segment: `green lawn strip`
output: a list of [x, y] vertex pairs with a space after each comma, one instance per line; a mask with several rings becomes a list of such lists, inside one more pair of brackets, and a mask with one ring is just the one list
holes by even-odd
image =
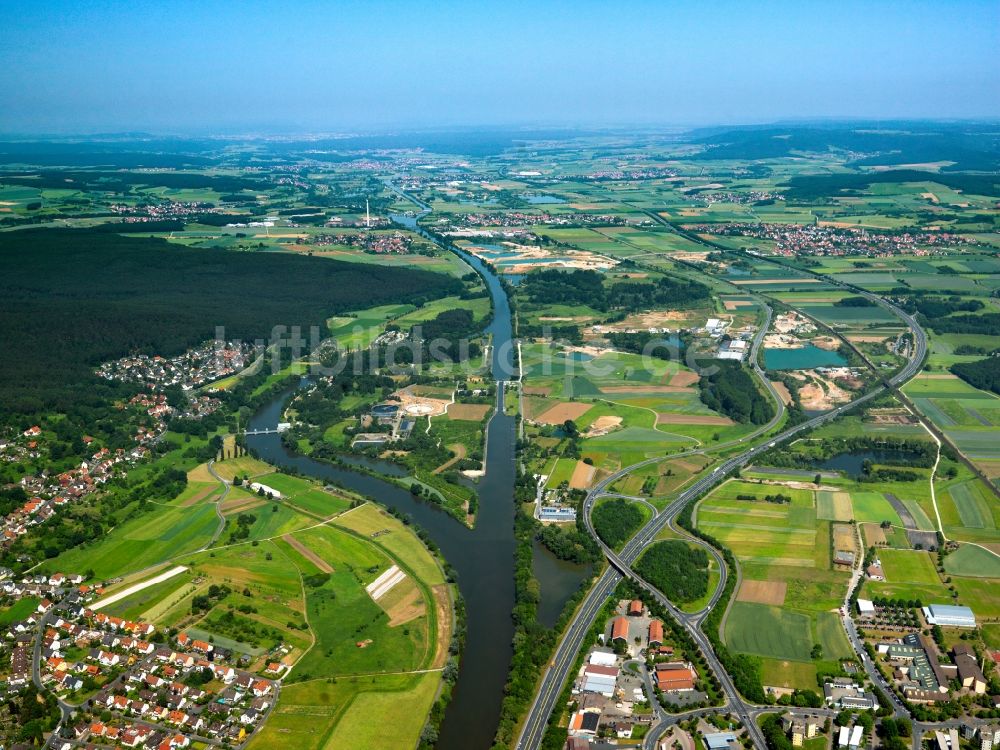
[[945, 556], [944, 565], [946, 572], [953, 575], [982, 578], [1000, 578], [1000, 557], [990, 551], [974, 545], [964, 544], [955, 551]]
[[773, 658], [761, 658], [762, 681], [764, 685], [793, 689], [816, 689], [816, 666], [810, 662], [784, 660]]
[[1000, 578], [974, 578], [953, 576], [952, 583], [958, 591], [958, 598], [957, 603], [970, 607], [978, 618], [996, 620], [1000, 615], [1000, 597], [997, 596], [997, 592], [1000, 588]]
[[809, 616], [768, 605], [735, 601], [726, 620], [726, 643], [736, 651], [768, 657], [801, 661], [809, 661], [812, 647]]
[[854, 656], [854, 652], [847, 638], [839, 616], [836, 612], [821, 612], [816, 615], [815, 633], [817, 642], [822, 646], [824, 659], [847, 659]]
[[929, 552], [897, 550], [882, 550], [879, 555], [886, 577], [886, 582], [894, 584], [913, 584], [931, 586], [938, 585], [940, 581], [935, 568], [933, 556]]
[[[440, 676], [437, 672], [412, 676], [410, 686], [393, 692], [381, 692], [367, 691], [359, 693], [352, 702], [347, 712], [340, 718], [325, 744], [326, 748], [377, 748], [410, 747], [417, 741], [435, 697]], [[393, 716], [391, 721], [373, 721], [373, 717]]]
[[[316, 637], [316, 645], [297, 666], [295, 676], [300, 679], [385, 671], [407, 671], [418, 668], [425, 662], [436, 627], [433, 600], [425, 585], [385, 549], [347, 529], [323, 526], [299, 532], [294, 537], [310, 548], [334, 569], [328, 580], [319, 587], [307, 587], [306, 598], [309, 622]], [[421, 587], [426, 605], [426, 614], [403, 625], [389, 628], [387, 615], [367, 594], [364, 587], [388, 568], [394, 562]], [[370, 644], [360, 647], [356, 645], [369, 640]]]
[[971, 529], [996, 528], [988, 502], [980, 490], [978, 481], [974, 479], [948, 487], [948, 494], [957, 509], [963, 525]]
[[206, 503], [186, 508], [167, 506], [145, 513], [113, 529], [95, 542], [68, 550], [51, 563], [58, 569], [81, 570], [93, 569], [96, 577], [105, 579], [142, 569], [195, 550], [209, 541], [218, 524], [214, 506]]
[[856, 520], [860, 523], [866, 522], [875, 523], [880, 523], [887, 520], [894, 525], [902, 526], [902, 522], [895, 510], [881, 492], [869, 491], [851, 491], [852, 503]]
[[38, 597], [26, 597], [16, 601], [10, 606], [0, 612], [0, 626], [7, 626], [14, 622], [22, 621], [35, 612], [40, 601]]

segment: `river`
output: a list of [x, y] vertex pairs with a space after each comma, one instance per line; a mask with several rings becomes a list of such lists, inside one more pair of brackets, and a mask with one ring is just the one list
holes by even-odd
[[[429, 534], [456, 572], [466, 611], [466, 642], [458, 678], [436, 745], [441, 750], [486, 750], [492, 746], [512, 655], [514, 588], [513, 569], [515, 547], [513, 490], [515, 478], [515, 419], [504, 414], [504, 387], [498, 387], [497, 408], [487, 427], [485, 476], [479, 481], [479, 509], [475, 529], [468, 529], [435, 506], [416, 500], [409, 492], [379, 478], [292, 453], [283, 446], [278, 434], [248, 436], [248, 446], [264, 460], [279, 466], [291, 466], [304, 475], [339, 484], [409, 514]], [[516, 373], [512, 358], [512, 328], [509, 301], [497, 277], [477, 257], [460, 253], [486, 280], [493, 302], [493, 317], [487, 331], [493, 342], [491, 365], [493, 378], [501, 384], [512, 379]], [[535, 553], [550, 556], [535, 565], [543, 586], [539, 618], [549, 625], [589, 572], [582, 567], [561, 565], [543, 548]], [[249, 430], [276, 427], [291, 390], [265, 405], [250, 421]], [[400, 222], [417, 229], [412, 217], [392, 217]], [[391, 721], [390, 716], [372, 719]]]

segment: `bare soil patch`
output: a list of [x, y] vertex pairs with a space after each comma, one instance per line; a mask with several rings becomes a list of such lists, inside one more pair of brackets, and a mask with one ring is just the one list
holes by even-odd
[[734, 311], [741, 307], [746, 307], [753, 306], [753, 302], [746, 300], [724, 300], [724, 306], [727, 311]]
[[586, 413], [592, 406], [590, 403], [570, 402], [568, 403], [560, 403], [548, 409], [538, 417], [538, 421], [546, 424], [555, 425], [559, 425], [568, 420], [574, 420], [578, 419]]
[[839, 386], [832, 380], [821, 375], [813, 370], [799, 372], [803, 377], [807, 377], [811, 380], [799, 389], [800, 402], [806, 410], [828, 410], [836, 405], [850, 400], [850, 393]]
[[833, 526], [833, 533], [834, 551], [840, 550], [851, 551], [857, 554], [856, 536], [854, 532], [854, 527], [849, 524], [835, 523]]
[[440, 466], [433, 470], [432, 474], [439, 474], [451, 467], [468, 454], [464, 444], [457, 443], [447, 446], [449, 449], [455, 453], [454, 457], [449, 460]]
[[620, 426], [623, 420], [620, 416], [600, 416], [590, 426], [584, 434], [586, 438], [596, 437], [607, 434]]
[[819, 348], [830, 351], [836, 351], [839, 347], [839, 341], [835, 338], [831, 336], [818, 336], [811, 340], [812, 344]]
[[282, 539], [316, 566], [322, 573], [333, 573], [333, 568], [314, 551], [290, 534], [285, 534]]
[[707, 415], [676, 413], [658, 413], [656, 423], [658, 424], [679, 424], [712, 425], [729, 426], [735, 423], [727, 417], [720, 415]]
[[207, 486], [186, 500], [181, 507], [190, 507], [204, 500], [211, 495], [219, 491], [219, 485], [215, 485]]
[[737, 599], [739, 601], [779, 606], [783, 605], [786, 596], [787, 584], [782, 581], [765, 581], [744, 579], [741, 584]]
[[441, 668], [446, 664], [448, 656], [448, 647], [451, 639], [452, 611], [450, 597], [447, 584], [439, 584], [432, 587], [437, 617], [437, 640], [435, 656], [431, 664], [431, 668]]
[[863, 523], [861, 526], [865, 542], [867, 546], [883, 545], [887, 543], [885, 532], [880, 525], [872, 523]]
[[571, 478], [569, 482], [569, 487], [573, 489], [587, 489], [592, 481], [596, 470], [594, 466], [586, 464], [582, 461], [578, 461], [575, 467]]
[[426, 606], [420, 589], [411, 578], [407, 577], [381, 598], [378, 603], [389, 617], [389, 626], [394, 627], [398, 626], [422, 616], [426, 613]]
[[696, 389], [688, 387], [666, 386], [652, 386], [635, 385], [631, 386], [602, 386], [601, 391], [606, 394], [625, 393], [646, 394], [669, 393], [697, 393]]
[[450, 405], [447, 410], [448, 418], [456, 420], [481, 421], [492, 407], [488, 404], [462, 404], [456, 403]]
[[394, 397], [398, 400], [401, 411], [411, 416], [439, 416], [445, 413], [451, 403], [450, 399], [445, 399], [419, 395], [416, 386], [410, 386], [393, 393]]
[[670, 386], [681, 387], [686, 387], [691, 386], [698, 382], [700, 378], [698, 374], [689, 370], [682, 370], [673, 375], [669, 383]]
[[845, 338], [854, 343], [879, 343], [884, 341], [890, 337], [875, 335], [849, 335]]
[[792, 397], [787, 387], [784, 383], [776, 381], [771, 381], [772, 385], [782, 401], [786, 406], [790, 405], [792, 401]]

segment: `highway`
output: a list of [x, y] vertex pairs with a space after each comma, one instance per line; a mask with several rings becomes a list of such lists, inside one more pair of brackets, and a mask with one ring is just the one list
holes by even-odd
[[[701, 649], [723, 688], [727, 701], [726, 708], [740, 717], [758, 749], [765, 750], [764, 740], [752, 717], [753, 707], [742, 699], [716, 657], [699, 625], [708, 610], [717, 605], [726, 580], [721, 579], [709, 607], [697, 614], [689, 615], [678, 610], [663, 595], [633, 572], [631, 566], [643, 548], [691, 502], [705, 493], [734, 471], [776, 445], [836, 419], [846, 412], [909, 380], [920, 371], [927, 352], [926, 334], [912, 317], [891, 303], [869, 292], [851, 287], [853, 290], [892, 312], [906, 323], [914, 337], [914, 349], [907, 364], [889, 380], [850, 402], [792, 427], [772, 438], [724, 461], [709, 474], [699, 479], [682, 493], [662, 512], [649, 521], [618, 555], [602, 544], [610, 564], [582, 602], [559, 643], [549, 667], [542, 677], [540, 687], [530, 708], [516, 747], [520, 750], [536, 750], [540, 745], [548, 721], [584, 642], [586, 634], [605, 601], [623, 577], [628, 576], [649, 591], [687, 629]], [[592, 534], [590, 512], [596, 499], [614, 482], [638, 468], [670, 457], [666, 456], [646, 460], [625, 468], [601, 481], [588, 494], [584, 502], [584, 517]], [[753, 369], [776, 397], [773, 388], [758, 364], [757, 350], [767, 329], [766, 324], [755, 338], [750, 359]], [[771, 311], [767, 308], [767, 322], [769, 326]]]

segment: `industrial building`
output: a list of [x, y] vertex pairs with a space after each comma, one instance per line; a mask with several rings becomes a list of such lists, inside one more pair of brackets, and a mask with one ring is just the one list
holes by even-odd
[[932, 604], [922, 609], [925, 620], [930, 624], [946, 627], [975, 628], [976, 624], [975, 615], [969, 607], [953, 605]]

